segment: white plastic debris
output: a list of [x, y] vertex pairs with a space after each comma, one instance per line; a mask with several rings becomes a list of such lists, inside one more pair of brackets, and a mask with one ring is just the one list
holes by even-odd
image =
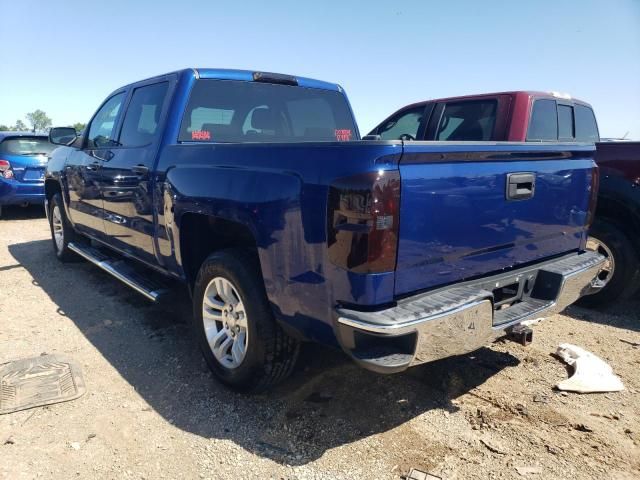
[[558, 383], [555, 387], [561, 390], [582, 393], [611, 392], [624, 390], [624, 386], [620, 378], [614, 374], [612, 369], [605, 361], [593, 354], [577, 346], [570, 344], [560, 344], [556, 353], [561, 359], [574, 368], [574, 372], [571, 377]]
[[530, 326], [536, 325], [543, 321], [544, 319], [544, 317], [540, 317], [542, 318], [537, 318], [523, 321], [522, 323], [521, 321], [521, 325]]

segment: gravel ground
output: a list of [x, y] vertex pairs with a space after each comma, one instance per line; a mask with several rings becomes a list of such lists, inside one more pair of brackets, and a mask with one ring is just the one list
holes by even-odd
[[[236, 395], [215, 382], [190, 337], [186, 321], [190, 312], [187, 298], [181, 293], [171, 305], [155, 306], [85, 261], [64, 266], [54, 258], [46, 220], [36, 210], [8, 209], [0, 225], [0, 363], [50, 352], [72, 356], [83, 369], [88, 392], [78, 400], [0, 416], [0, 479], [68, 478], [355, 479], [399, 479], [413, 467], [449, 479], [527, 478], [616, 479], [640, 478], [640, 300], [634, 299], [599, 312], [573, 307], [536, 327], [534, 344], [526, 348], [511, 342], [496, 343], [471, 355], [417, 367], [396, 376], [380, 376], [355, 367], [341, 353], [311, 345], [305, 347], [293, 379], [268, 394], [253, 396]], [[551, 355], [563, 341], [580, 345], [607, 360], [628, 388], [620, 393], [583, 395], [554, 392], [552, 385], [568, 376], [566, 367]]]

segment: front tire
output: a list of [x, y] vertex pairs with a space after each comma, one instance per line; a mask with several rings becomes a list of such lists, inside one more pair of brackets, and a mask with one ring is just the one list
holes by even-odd
[[601, 290], [597, 293], [583, 297], [578, 303], [583, 306], [594, 308], [604, 306], [616, 300], [630, 297], [638, 288], [636, 281], [638, 270], [638, 255], [633, 243], [624, 231], [608, 221], [596, 219], [589, 233], [586, 249], [599, 252], [607, 258], [604, 269], [600, 273], [597, 281], [604, 285]]
[[55, 255], [60, 261], [65, 262], [76, 261], [80, 258], [68, 248], [68, 244], [76, 239], [76, 234], [66, 216], [63, 203], [62, 198], [60, 193], [55, 193], [51, 199], [49, 206], [49, 221]]
[[212, 254], [202, 263], [193, 290], [194, 319], [193, 330], [207, 364], [219, 380], [237, 391], [254, 393], [263, 391], [287, 377], [291, 373], [299, 352], [299, 342], [286, 334], [276, 322], [267, 299], [257, 259], [250, 252], [243, 249], [227, 249]]

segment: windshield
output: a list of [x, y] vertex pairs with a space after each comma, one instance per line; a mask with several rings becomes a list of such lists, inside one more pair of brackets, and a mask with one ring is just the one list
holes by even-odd
[[46, 137], [15, 137], [13, 138], [8, 138], [0, 143], [0, 153], [15, 155], [36, 155], [40, 154], [47, 155], [51, 153], [56, 147], [56, 145], [50, 143]]
[[193, 88], [182, 122], [179, 141], [239, 142], [280, 142], [345, 141], [356, 140], [356, 128], [346, 99], [342, 93], [336, 91], [285, 85], [254, 82], [206, 79], [197, 81]]

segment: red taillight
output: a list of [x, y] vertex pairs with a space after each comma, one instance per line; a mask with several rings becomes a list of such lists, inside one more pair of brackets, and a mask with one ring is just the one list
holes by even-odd
[[586, 225], [589, 229], [593, 223], [595, 217], [597, 204], [597, 200], [599, 188], [599, 169], [596, 165], [592, 170], [592, 174], [590, 188], [590, 194], [589, 209], [587, 213], [587, 220]]
[[0, 160], [0, 173], [4, 178], [8, 179], [13, 178], [13, 171], [12, 171], [10, 162], [6, 160]]
[[329, 258], [334, 264], [359, 273], [376, 273], [394, 270], [396, 262], [399, 222], [400, 176], [398, 171], [378, 171], [338, 180], [330, 187], [328, 209], [328, 236]]

